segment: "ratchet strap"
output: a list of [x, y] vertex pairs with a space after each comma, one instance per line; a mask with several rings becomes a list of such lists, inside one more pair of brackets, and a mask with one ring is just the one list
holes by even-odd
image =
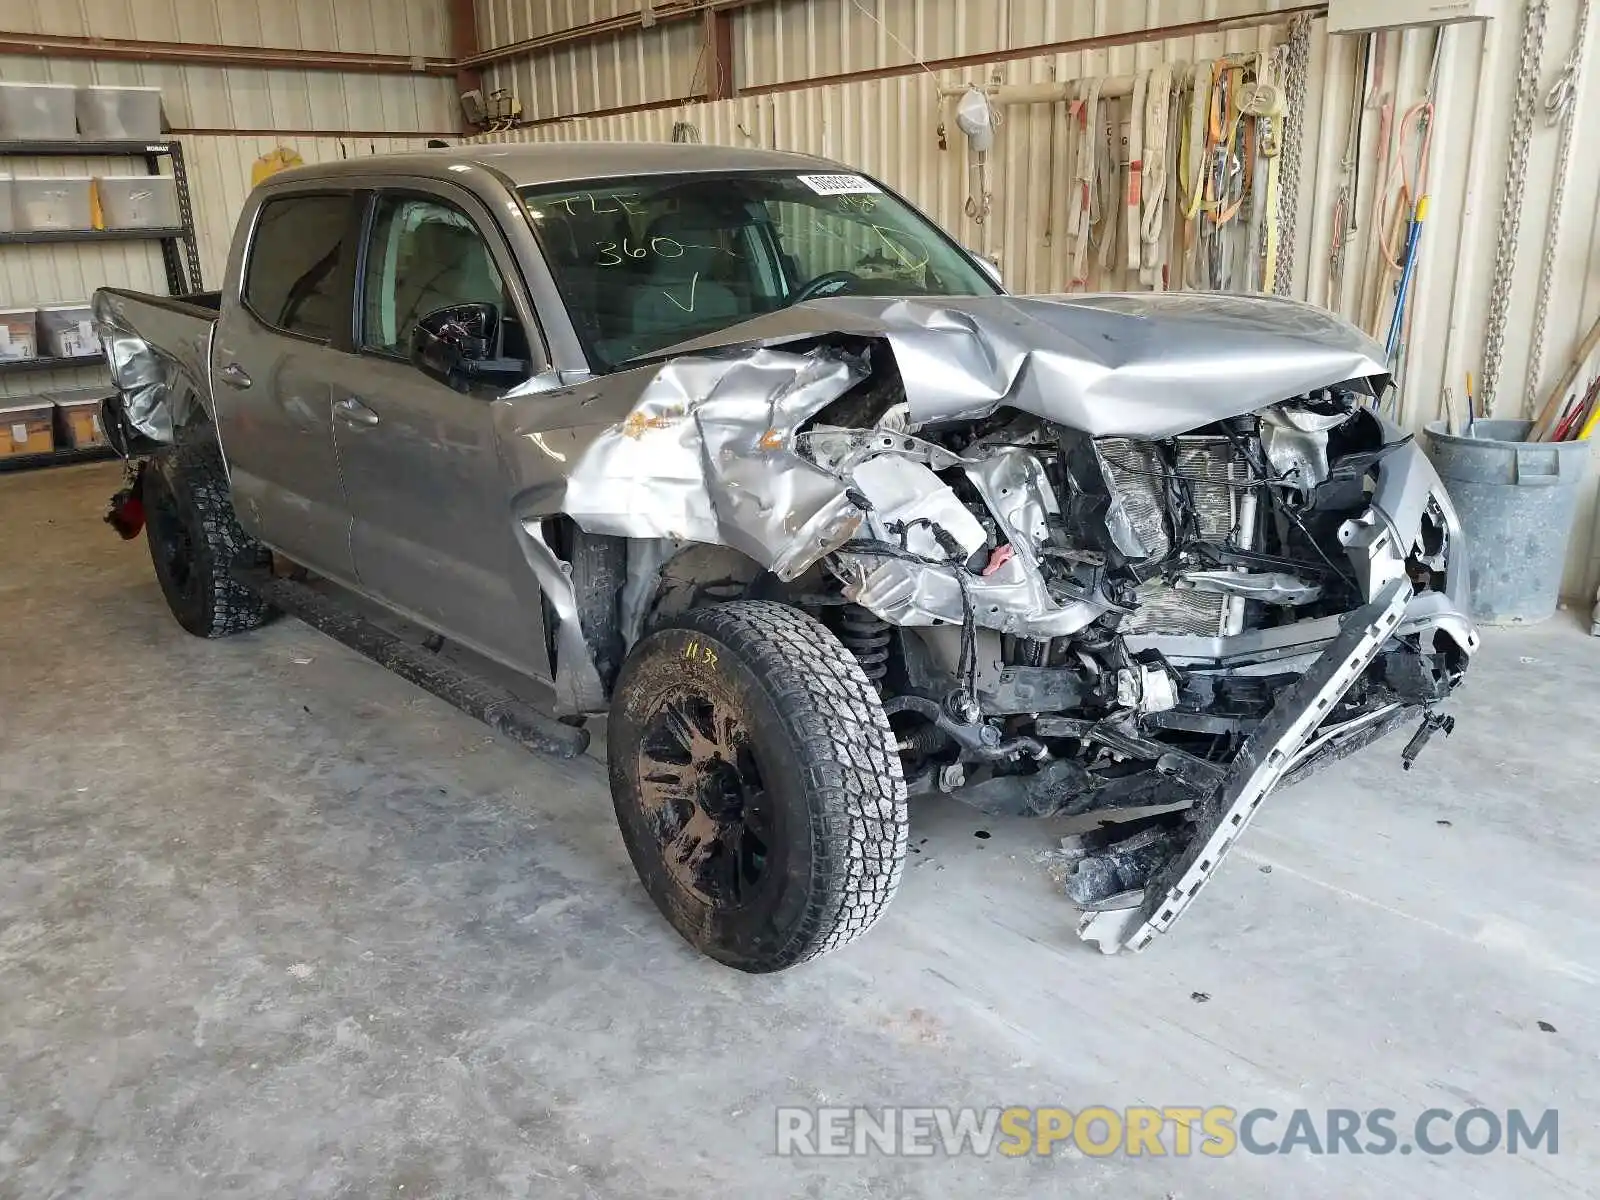
[[1096, 205], [1096, 184], [1095, 173], [1096, 149], [1100, 136], [1100, 96], [1102, 82], [1098, 77], [1079, 81], [1078, 89], [1080, 94], [1072, 109], [1078, 120], [1077, 160], [1073, 187], [1068, 206], [1068, 232], [1074, 243], [1073, 250], [1071, 291], [1088, 287], [1088, 255]]
[[1144, 128], [1147, 90], [1150, 80], [1150, 71], [1135, 72], [1131, 100], [1131, 119], [1129, 125], [1129, 152], [1128, 185], [1125, 201], [1127, 244], [1127, 267], [1136, 273], [1143, 268], [1143, 255], [1142, 188], [1144, 165]]

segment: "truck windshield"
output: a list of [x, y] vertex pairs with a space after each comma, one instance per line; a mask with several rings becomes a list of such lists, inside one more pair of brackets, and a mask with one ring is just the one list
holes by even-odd
[[804, 300], [831, 295], [915, 296], [996, 294], [998, 289], [958, 246], [922, 215], [860, 175], [743, 171], [735, 174], [657, 175], [525, 188], [521, 190], [546, 258], [594, 369], [606, 372], [622, 362]]

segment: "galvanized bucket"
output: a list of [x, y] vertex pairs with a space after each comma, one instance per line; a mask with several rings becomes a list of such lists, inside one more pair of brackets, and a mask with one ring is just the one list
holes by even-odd
[[1475, 619], [1485, 624], [1521, 624], [1542, 621], [1555, 613], [1580, 482], [1588, 465], [1589, 442], [1524, 442], [1533, 422], [1517, 420], [1479, 420], [1472, 436], [1451, 435], [1441, 421], [1425, 427], [1427, 450], [1460, 515], [1468, 543], [1470, 608]]

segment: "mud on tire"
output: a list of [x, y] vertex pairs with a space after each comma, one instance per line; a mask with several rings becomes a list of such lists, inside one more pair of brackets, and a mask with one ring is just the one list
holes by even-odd
[[901, 876], [907, 845], [906, 793], [897, 751], [877, 694], [851, 653], [820, 622], [785, 604], [743, 601], [689, 611], [640, 642], [625, 663], [615, 690], [607, 731], [610, 781], [621, 832], [641, 881], [661, 912], [690, 943], [725, 965], [752, 972], [778, 971], [844, 945], [869, 929], [887, 907]]
[[141, 477], [147, 540], [158, 581], [171, 612], [185, 630], [199, 637], [216, 638], [257, 628], [271, 619], [275, 612], [229, 575], [233, 565], [259, 565], [268, 561], [268, 552], [240, 528], [232, 505], [220, 450], [214, 442], [197, 439], [178, 445], [148, 462]]

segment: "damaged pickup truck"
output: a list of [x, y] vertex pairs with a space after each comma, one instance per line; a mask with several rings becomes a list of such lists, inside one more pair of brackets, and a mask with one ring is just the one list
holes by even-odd
[[[222, 294], [174, 300], [103, 289], [95, 313], [120, 394], [104, 414], [135, 480], [112, 514], [130, 532], [144, 514], [157, 577], [182, 627], [207, 637], [249, 629], [287, 608], [507, 729], [562, 753], [582, 752], [585, 716], [606, 713], [610, 788], [626, 846], [650, 896], [677, 930], [711, 957], [747, 971], [779, 970], [850, 941], [879, 918], [897, 886], [907, 848], [907, 796], [943, 791], [990, 815], [1083, 817], [1096, 827], [1067, 882], [1084, 938], [1107, 952], [1142, 949], [1190, 904], [1269, 792], [1406, 724], [1418, 727], [1405, 758], [1451, 721], [1440, 710], [1479, 644], [1462, 604], [1466, 550], [1450, 499], [1419, 447], [1375, 411], [1388, 379], [1381, 349], [1332, 314], [1277, 298], [1195, 294], [1010, 297], [990, 270], [885, 187], [824, 160], [704, 145], [553, 144], [473, 147], [342, 162], [275, 175], [246, 201]], [[425, 654], [306, 597], [308, 571], [378, 604], [552, 689], [558, 724], [415, 661]]]

